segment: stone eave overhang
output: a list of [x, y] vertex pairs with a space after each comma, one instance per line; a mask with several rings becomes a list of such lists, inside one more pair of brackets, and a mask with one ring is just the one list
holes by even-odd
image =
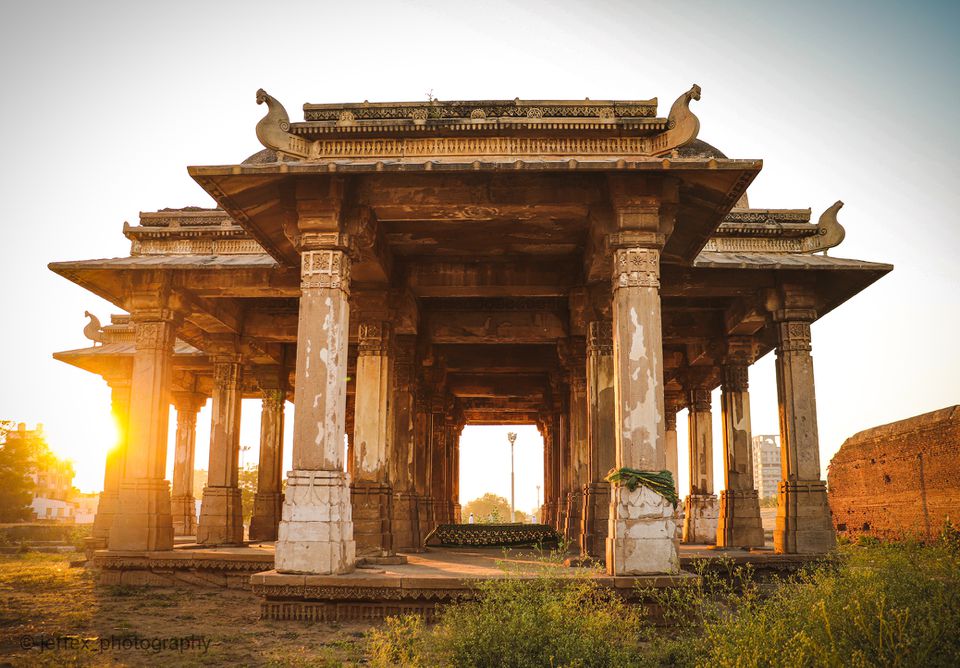
[[668, 120], [663, 118], [643, 118], [633, 119], [611, 118], [549, 118], [536, 119], [520, 118], [498, 118], [477, 120], [440, 119], [418, 122], [408, 119], [382, 119], [366, 121], [357, 121], [347, 125], [330, 121], [291, 123], [290, 133], [309, 139], [350, 138], [369, 136], [388, 136], [421, 137], [465, 135], [469, 136], [518, 135], [532, 137], [571, 133], [594, 136], [648, 136], [660, 133], [668, 128]]
[[[79, 349], [55, 352], [51, 356], [57, 360], [91, 373], [106, 377], [119, 371], [124, 367], [130, 368], [135, 352], [135, 343], [110, 343]], [[202, 369], [210, 366], [210, 361], [207, 354], [178, 339], [174, 347], [173, 358], [174, 366], [177, 370]]]
[[291, 241], [278, 231], [281, 222], [275, 219], [267, 220], [264, 213], [281, 197], [282, 183], [287, 179], [311, 175], [372, 175], [384, 173], [510, 173], [520, 175], [527, 173], [640, 173], [677, 178], [681, 183], [703, 192], [711, 192], [713, 201], [708, 204], [702, 199], [685, 205], [681, 194], [681, 207], [686, 206], [686, 219], [695, 221], [696, 229], [689, 235], [676, 234], [666, 243], [665, 256], [690, 263], [762, 168], [762, 160], [738, 160], [711, 158], [656, 158], [618, 155], [606, 157], [568, 155], [525, 159], [514, 156], [476, 156], [388, 159], [346, 159], [298, 161], [216, 166], [188, 166], [188, 172], [230, 216], [237, 220], [252, 237], [278, 261], [289, 266], [298, 266], [299, 256]]

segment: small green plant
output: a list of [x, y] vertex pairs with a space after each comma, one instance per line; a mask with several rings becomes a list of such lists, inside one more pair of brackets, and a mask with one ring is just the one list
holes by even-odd
[[675, 509], [679, 502], [672, 474], [669, 470], [655, 471], [646, 471], [623, 467], [609, 473], [606, 478], [607, 482], [621, 483], [627, 486], [630, 491], [634, 491], [638, 486], [642, 485], [662, 496], [672, 503]]

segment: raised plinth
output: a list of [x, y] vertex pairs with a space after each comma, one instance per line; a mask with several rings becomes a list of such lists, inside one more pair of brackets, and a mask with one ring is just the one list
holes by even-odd
[[684, 516], [682, 538], [682, 542], [689, 544], [711, 545], [716, 544], [717, 529], [719, 513], [719, 505], [717, 497], [713, 495], [692, 494], [687, 496], [684, 502]]
[[[408, 563], [376, 569], [359, 569], [350, 574], [337, 576], [290, 575], [269, 571], [251, 576], [251, 590], [261, 597], [261, 619], [319, 621], [323, 622], [382, 619], [387, 616], [409, 613], [424, 615], [429, 621], [435, 616], [436, 606], [476, 598], [479, 584], [485, 580], [512, 577], [535, 579], [547, 575], [542, 564], [534, 565], [528, 575], [523, 569], [530, 566], [533, 553], [506, 552], [501, 548], [473, 548], [469, 550], [432, 550], [424, 554], [409, 554]], [[603, 586], [612, 588], [631, 603], [644, 603], [643, 589], [676, 587], [693, 584], [698, 578], [692, 574], [657, 575], [614, 577], [599, 575], [589, 569], [579, 573], [574, 569], [558, 566], [556, 576], [575, 582], [574, 576], [586, 574]], [[502, 567], [504, 560], [514, 565], [509, 574]]]
[[726, 548], [737, 547], [762, 547], [764, 543], [764, 532], [760, 516], [758, 492], [754, 490], [724, 490], [720, 492], [717, 537], [717, 546]]
[[606, 543], [606, 561], [608, 574], [617, 576], [668, 573], [677, 573], [680, 568], [676, 535], [675, 509], [670, 501], [641, 484], [631, 491], [626, 485], [612, 484], [611, 489], [609, 528]]
[[345, 473], [337, 471], [293, 470], [288, 476], [276, 550], [276, 570], [281, 573], [312, 574], [328, 574], [347, 573], [353, 570], [356, 561], [349, 487]]

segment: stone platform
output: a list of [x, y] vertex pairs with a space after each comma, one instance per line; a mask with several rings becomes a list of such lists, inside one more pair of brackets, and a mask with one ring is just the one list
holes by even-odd
[[250, 589], [261, 598], [261, 617], [267, 619], [321, 621], [375, 619], [411, 611], [431, 617], [437, 605], [474, 597], [477, 581], [514, 575], [531, 578], [547, 569], [553, 574], [568, 578], [578, 572], [590, 573], [599, 582], [616, 589], [629, 599], [637, 599], [637, 585], [660, 588], [678, 586], [694, 581], [694, 561], [707, 560], [707, 569], [726, 570], [728, 564], [750, 564], [758, 577], [789, 574], [816, 558], [808, 556], [775, 554], [772, 549], [730, 550], [704, 545], [682, 545], [680, 549], [681, 574], [671, 575], [612, 577], [581, 567], [559, 567], [544, 563], [529, 547], [508, 549], [484, 547], [431, 548], [421, 553], [404, 553], [406, 563], [363, 565], [344, 575], [287, 575], [274, 572], [274, 544], [266, 542], [234, 547], [206, 547], [184, 542], [169, 551], [138, 553], [96, 552], [91, 564], [98, 569], [100, 584], [161, 587], [182, 585]]
[[613, 577], [599, 574], [586, 568], [568, 568], [539, 561], [535, 552], [525, 549], [479, 548], [434, 549], [418, 554], [407, 554], [407, 564], [377, 568], [359, 568], [350, 574], [329, 576], [281, 574], [271, 570], [251, 577], [252, 591], [261, 597], [261, 618], [279, 620], [330, 621], [378, 620], [386, 616], [408, 613], [423, 614], [430, 620], [438, 605], [474, 598], [480, 581], [510, 576], [531, 579], [546, 571], [550, 576], [571, 577], [578, 572], [589, 574], [602, 584], [614, 588], [629, 600], [641, 601], [637, 587], [663, 588], [688, 585], [697, 579], [691, 574]]

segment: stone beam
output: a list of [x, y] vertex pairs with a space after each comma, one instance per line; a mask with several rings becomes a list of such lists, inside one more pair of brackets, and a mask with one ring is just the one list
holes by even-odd
[[564, 296], [577, 278], [557, 262], [534, 260], [519, 262], [503, 260], [458, 262], [454, 261], [435, 262], [431, 261], [405, 262], [398, 274], [413, 293], [421, 297], [494, 297], [498, 296], [521, 297], [525, 296], [534, 297]]
[[567, 321], [561, 314], [554, 311], [537, 310], [511, 311], [464, 311], [458, 312], [430, 311], [426, 318], [426, 331], [430, 340], [436, 344], [517, 343], [521, 344], [550, 343], [567, 336]]

